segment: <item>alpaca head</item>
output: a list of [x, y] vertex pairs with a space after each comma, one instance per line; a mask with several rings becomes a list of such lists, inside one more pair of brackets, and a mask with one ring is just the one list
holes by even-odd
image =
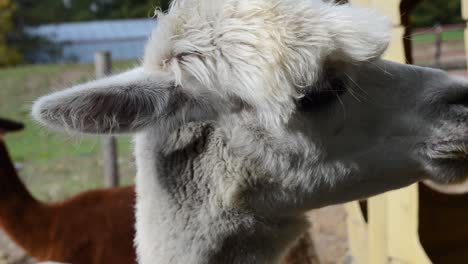
[[379, 57], [386, 48], [388, 40], [388, 23], [368, 10], [325, 4], [319, 0], [309, 1], [225, 1], [185, 0], [175, 1], [169, 14], [159, 14], [159, 24], [148, 42], [142, 66], [130, 72], [106, 79], [84, 84], [39, 100], [33, 111], [36, 118], [53, 127], [64, 127], [86, 133], [135, 132], [165, 119], [178, 125], [184, 122], [221, 118], [226, 115], [239, 114], [255, 116], [267, 126], [284, 126], [297, 109], [297, 102], [310, 92], [316, 92], [321, 88], [317, 84], [328, 68], [332, 71]]
[[[425, 172], [418, 179], [428, 177], [443, 181], [460, 179], [468, 168], [465, 147], [468, 112], [465, 103], [468, 83], [439, 71], [388, 63], [379, 59], [388, 44], [389, 34], [389, 23], [369, 10], [343, 5], [334, 5], [317, 0], [180, 0], [175, 1], [167, 14], [159, 14], [159, 25], [149, 40], [141, 67], [122, 74], [76, 86], [39, 99], [33, 107], [33, 116], [48, 126], [86, 133], [108, 133], [137, 132], [156, 127], [168, 133], [189, 122], [211, 120], [222, 122], [242, 122], [266, 131], [276, 139], [297, 136], [316, 146], [325, 159], [350, 159], [361, 156], [376, 146], [396, 148], [408, 159], [416, 158]], [[403, 180], [397, 177], [387, 179], [406, 185], [415, 178]]]

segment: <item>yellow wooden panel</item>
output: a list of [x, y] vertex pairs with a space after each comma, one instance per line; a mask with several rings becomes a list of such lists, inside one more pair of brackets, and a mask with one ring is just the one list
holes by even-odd
[[371, 0], [349, 0], [350, 3], [353, 4], [364, 6], [369, 6]]
[[410, 186], [399, 190], [386, 193], [388, 213], [386, 217], [387, 223], [388, 255], [392, 263], [423, 264], [427, 264], [431, 262], [421, 245], [418, 232], [419, 218], [418, 213], [419, 207], [418, 184], [414, 184]]
[[401, 25], [401, 21], [400, 6], [401, 0], [372, 0], [368, 1], [370, 2], [369, 6], [375, 9], [381, 14], [386, 16], [387, 17], [391, 20], [393, 25], [396, 26]]
[[391, 20], [393, 25], [400, 25], [401, 23], [400, 12], [399, 8], [400, 0], [349, 0], [350, 3], [354, 5], [364, 6], [369, 7], [376, 10], [382, 15], [387, 17]]
[[404, 46], [403, 38], [405, 33], [404, 27], [400, 26], [396, 27], [395, 26], [392, 30], [391, 41], [389, 46], [387, 50], [384, 55], [384, 58], [390, 60], [401, 63], [406, 63], [405, 51]]
[[462, 17], [465, 19], [463, 20], [468, 20], [468, 0], [463, 0], [461, 1], [462, 9]]
[[347, 212], [347, 225], [348, 241], [350, 249], [354, 262], [355, 263], [363, 264], [367, 264], [368, 258], [368, 238], [367, 225], [361, 211], [359, 202], [355, 202], [346, 203], [345, 207]]
[[378, 196], [372, 197], [368, 199], [368, 263], [373, 264], [386, 264], [388, 260], [387, 244], [388, 240], [387, 227], [388, 212], [386, 194], [383, 194]]

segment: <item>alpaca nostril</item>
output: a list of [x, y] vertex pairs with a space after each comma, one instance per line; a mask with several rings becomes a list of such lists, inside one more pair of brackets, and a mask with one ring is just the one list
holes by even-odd
[[448, 104], [451, 105], [458, 105], [468, 107], [468, 93], [463, 93], [448, 99]]

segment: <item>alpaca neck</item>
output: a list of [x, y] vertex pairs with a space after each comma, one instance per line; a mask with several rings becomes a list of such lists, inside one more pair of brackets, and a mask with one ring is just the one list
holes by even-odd
[[[223, 201], [230, 191], [219, 185], [219, 180], [225, 182], [228, 174], [224, 171], [212, 171], [221, 160], [222, 146], [216, 143], [217, 136], [210, 125], [199, 125], [193, 124], [181, 129], [172, 137], [159, 141], [153, 135], [162, 135], [155, 132], [147, 131], [136, 136], [136, 158], [138, 171], [136, 181], [137, 192], [136, 239], [138, 256], [140, 264], [159, 263], [188, 263], [199, 264], [224, 263], [228, 264], [277, 263], [282, 259], [289, 246], [303, 233], [307, 226], [305, 219], [301, 216], [294, 217], [272, 218], [268, 216], [260, 217], [248, 211], [231, 206], [223, 206], [223, 202], [229, 203], [233, 201]], [[158, 145], [164, 141], [166, 145]]]
[[44, 206], [36, 200], [31, 195], [19, 178], [14, 165], [8, 153], [5, 143], [0, 140], [0, 227], [14, 240], [22, 247], [30, 253], [34, 245], [38, 245], [38, 241], [44, 241], [44, 230], [47, 230], [49, 221], [44, 216]]
[[156, 202], [152, 204], [152, 210], [140, 210], [143, 208], [147, 209], [150, 205], [138, 201], [137, 206], [137, 250], [140, 264], [159, 263], [169, 264], [176, 263], [211, 264], [223, 263], [230, 264], [279, 264], [284, 258], [288, 250], [305, 230], [307, 225], [303, 219], [289, 219], [276, 221], [262, 220], [246, 215], [242, 216], [234, 214], [219, 215], [215, 217], [205, 216], [206, 212], [186, 215], [181, 211], [170, 209], [164, 206], [156, 206]]

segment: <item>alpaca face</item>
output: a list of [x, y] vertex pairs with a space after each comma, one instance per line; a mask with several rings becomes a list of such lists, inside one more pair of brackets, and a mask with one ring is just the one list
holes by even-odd
[[[160, 115], [171, 112], [174, 117], [171, 122], [218, 119], [225, 115], [240, 114], [254, 116], [263, 122], [265, 126], [285, 126], [296, 109], [296, 100], [314, 88], [325, 65], [331, 63], [340, 65], [360, 62], [379, 57], [387, 45], [388, 33], [386, 21], [367, 10], [325, 4], [318, 0], [310, 1], [225, 1], [189, 0], [176, 2], [168, 14], [160, 14], [160, 24], [149, 40], [142, 67], [122, 75], [76, 87], [56, 95], [54, 102], [40, 100], [34, 111], [37, 118], [52, 126], [65, 127], [87, 133], [135, 132], [161, 119]], [[51, 104], [71, 105], [67, 110]], [[39, 109], [45, 104], [49, 105], [44, 109]]]

